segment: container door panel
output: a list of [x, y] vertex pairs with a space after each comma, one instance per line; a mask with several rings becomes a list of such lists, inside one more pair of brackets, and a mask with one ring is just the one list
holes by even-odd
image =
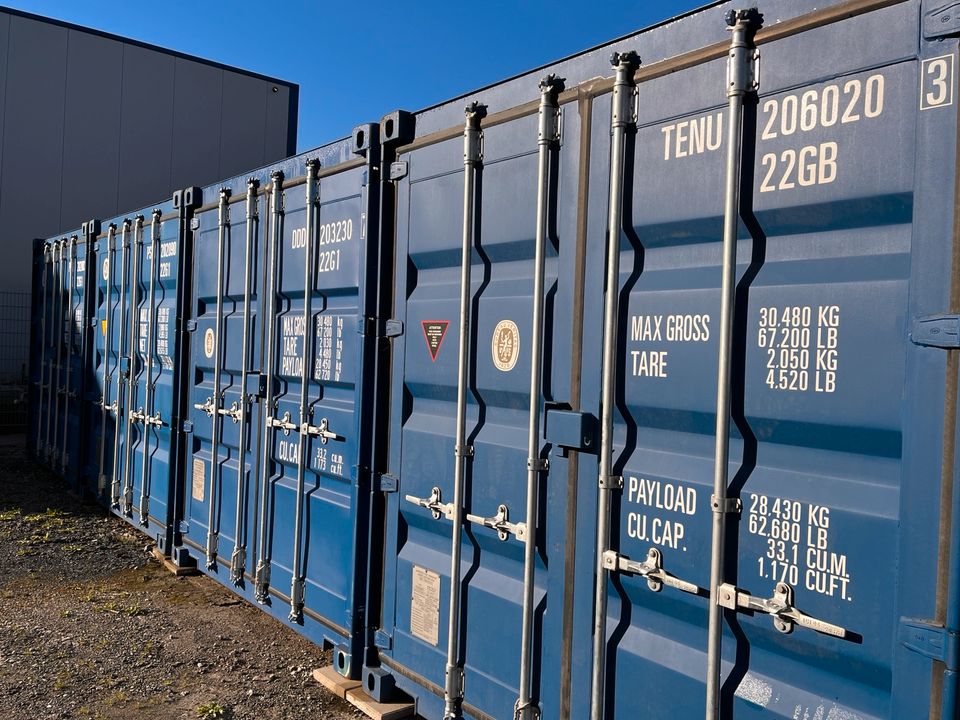
[[[538, 186], [537, 115], [484, 129], [482, 169], [476, 171], [475, 224], [472, 237], [465, 436], [473, 454], [466, 464], [463, 505], [470, 516], [461, 539], [460, 651], [465, 677], [464, 710], [476, 717], [511, 717], [518, 697], [524, 580], [524, 542], [509, 531], [499, 532], [483, 523], [504, 508], [508, 523], [522, 523], [526, 517], [534, 258]], [[464, 200], [463, 140], [458, 138], [413, 151], [400, 159], [409, 164], [409, 176], [399, 187], [397, 311], [407, 330], [395, 347], [390, 461], [401, 479], [399, 496], [391, 496], [388, 516], [385, 624], [392, 629], [392, 649], [380, 654], [403, 688], [417, 697], [419, 711], [431, 717], [442, 715], [450, 596], [451, 521], [444, 513], [423, 507], [439, 491], [441, 503], [453, 503], [457, 412], [459, 319]], [[577, 309], [573, 297], [576, 200], [576, 144], [564, 140], [551, 150], [547, 192], [550, 221], [545, 253], [545, 322], [542, 379], [544, 401], [569, 401], [571, 389], [570, 346]], [[535, 580], [534, 687], [544, 687], [549, 716], [556, 713], [564, 542], [558, 535], [547, 549], [546, 538], [565, 527], [567, 458], [543, 443], [540, 457], [549, 457], [549, 475], [543, 471], [536, 495], [539, 508]], [[564, 138], [576, 138], [579, 124], [573, 107], [563, 117]], [[433, 691], [418, 690], [406, 679], [413, 676]]]
[[[913, 60], [915, 12], [905, 5], [817, 29], [818, 40], [843, 47], [842, 38], [865, 33], [886, 44], [886, 64], [866, 70], [858, 53], [839, 53], [827, 78], [800, 61], [815, 38], [791, 38], [764, 45], [759, 103], [746, 106], [731, 392], [730, 494], [743, 500], [742, 510], [729, 521], [727, 581], [757, 600], [775, 599], [786, 584], [791, 606], [812, 618], [838, 626], [844, 636], [783, 624], [765, 612], [727, 612], [723, 640], [724, 703], [738, 717], [891, 717], [892, 679], [897, 633], [897, 557], [902, 525], [901, 493], [910, 480], [903, 467], [903, 381], [909, 348], [907, 316], [912, 266], [918, 72]], [[643, 561], [656, 550], [666, 571], [709, 593], [721, 252], [728, 112], [722, 103], [725, 58], [639, 85], [640, 116], [627, 184], [630, 220], [621, 243], [620, 394], [614, 449], [625, 487], [615, 500], [611, 543], [622, 559]], [[647, 710], [650, 718], [694, 717], [703, 712], [707, 609], [702, 599], [667, 586], [657, 593], [640, 573], [618, 572], [609, 585], [607, 695], [609, 717], [625, 717], [635, 702], [632, 678], [672, 689], [673, 702]], [[668, 90], [677, 83], [701, 92], [675, 97]]]
[[[258, 430], [262, 424], [259, 396], [261, 293], [257, 259], [263, 252], [260, 217], [265, 215], [263, 198], [252, 194], [251, 206], [240, 192], [233, 203], [198, 212], [194, 248], [193, 317], [196, 321], [191, 348], [191, 394], [187, 404], [192, 430], [192, 458], [186, 469], [185, 521], [188, 529], [185, 539], [209, 572], [223, 574], [222, 581], [243, 584], [252, 573], [247, 554], [253, 511], [249, 491], [257, 470]], [[215, 383], [215, 373], [220, 370], [219, 384]]]

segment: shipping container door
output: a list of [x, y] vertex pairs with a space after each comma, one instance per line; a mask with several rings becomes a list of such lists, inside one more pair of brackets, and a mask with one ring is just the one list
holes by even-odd
[[376, 291], [366, 281], [375, 265], [377, 183], [366, 160], [351, 155], [373, 152], [366, 143], [346, 141], [321, 149], [320, 160], [300, 158], [269, 178], [269, 202], [264, 205], [267, 252], [261, 255], [268, 289], [265, 308], [263, 365], [264, 411], [258, 422], [262, 454], [251, 494], [256, 516], [255, 549], [247, 563], [254, 575], [249, 592], [274, 615], [289, 622], [320, 644], [337, 646], [336, 667], [343, 675], [356, 675], [363, 643], [370, 488], [369, 459], [373, 411], [371, 372], [378, 334], [376, 318], [367, 316], [367, 293]]
[[268, 216], [265, 195], [259, 192], [259, 182], [226, 186], [196, 213], [193, 258], [193, 274], [190, 328], [194, 338], [190, 348], [189, 394], [187, 412], [192, 431], [188, 437], [189, 461], [186, 465], [183, 543], [190, 548], [201, 566], [227, 584], [244, 585], [252, 572], [247, 552], [252, 546], [256, 471], [261, 427], [262, 276], [265, 266], [266, 249], [261, 229]]
[[31, 377], [35, 383], [35, 402], [31, 402], [28, 432], [36, 457], [42, 461], [47, 461], [50, 445], [49, 420], [52, 415], [54, 388], [53, 368], [55, 355], [53, 336], [57, 324], [53, 321], [55, 308], [56, 266], [55, 244], [51, 241], [39, 239], [34, 246], [33, 320], [32, 331]]
[[127, 399], [121, 431], [118, 513], [164, 546], [174, 513], [175, 465], [180, 429], [174, 426], [179, 420], [179, 395], [177, 318], [183, 254], [180, 216], [169, 204], [145, 217], [137, 216], [130, 234], [130, 276], [127, 303], [129, 308], [128, 355], [120, 360], [121, 372], [127, 375]]
[[85, 380], [87, 369], [85, 362], [89, 322], [87, 303], [87, 243], [82, 234], [70, 236], [64, 246], [63, 270], [66, 282], [64, 292], [63, 343], [61, 372], [61, 403], [58, 415], [53, 418], [53, 423], [60, 426], [57, 445], [60, 454], [58, 467], [55, 461], [54, 466], [67, 480], [74, 491], [80, 492], [85, 448], [84, 441], [84, 422], [86, 413]]
[[95, 258], [93, 272], [99, 290], [96, 297], [93, 328], [93, 347], [90, 380], [95, 389], [96, 413], [90, 416], [90, 461], [92, 489], [100, 502], [119, 508], [123, 494], [123, 474], [125, 459], [126, 413], [129, 402], [129, 353], [131, 329], [130, 316], [131, 251], [136, 222], [128, 217], [109, 222], [94, 246]]
[[68, 304], [67, 275], [69, 247], [69, 238], [61, 238], [50, 241], [51, 276], [49, 322], [48, 393], [44, 429], [46, 462], [56, 472], [62, 475], [63, 441], [61, 414], [64, 406], [64, 361], [66, 345], [65, 330], [69, 329], [65, 318]]
[[[568, 458], [543, 439], [543, 402], [567, 408], [572, 385], [571, 351], [578, 308], [574, 299], [577, 160], [580, 119], [575, 104], [560, 111], [550, 106], [544, 128], [537, 113], [517, 113], [508, 121], [482, 126], [481, 152], [470, 157], [470, 132], [400, 153], [407, 175], [398, 185], [396, 311], [406, 330], [396, 342], [392, 368], [390, 469], [399, 477], [399, 493], [388, 496], [383, 621], [380, 658], [402, 688], [417, 699], [418, 712], [428, 718], [443, 716], [451, 602], [451, 553], [455, 542], [460, 550], [458, 610], [453, 613], [456, 643], [454, 668], [463, 668], [463, 710], [472, 717], [511, 718], [520, 695], [528, 468], [537, 474], [533, 492], [539, 518], [532, 535], [534, 576], [528, 622], [532, 630], [530, 692], [534, 705], [542, 694], [546, 716], [557, 717], [566, 514]], [[541, 392], [536, 399], [538, 426], [533, 454], [528, 453], [538, 197], [542, 198], [544, 272]], [[464, 531], [454, 536], [456, 464], [463, 457]], [[458, 449], [458, 375], [463, 377], [464, 436]], [[466, 216], [469, 278], [466, 289], [461, 282]], [[466, 291], [469, 320], [461, 325], [461, 292]], [[466, 328], [463, 372], [458, 363], [460, 337]], [[538, 187], [539, 148], [547, 167]], [[519, 103], [537, 97], [535, 81]]]
[[[743, 507], [727, 507], [724, 611], [721, 708], [727, 718], [940, 718], [931, 707], [930, 658], [903, 645], [905, 616], [934, 624], [943, 385], [943, 359], [911, 342], [911, 321], [947, 308], [950, 215], [933, 195], [952, 196], [956, 112], [947, 106], [956, 45], [923, 48], [941, 59], [917, 61], [918, 3], [902, 3], [876, 12], [811, 24], [804, 32], [760, 45], [760, 64], [748, 61], [759, 82], [759, 99], [748, 93], [744, 111], [740, 213], [731, 366], [730, 493]], [[627, 143], [623, 232], [620, 239], [620, 294], [614, 458], [623, 489], [614, 491], [608, 558], [604, 696], [607, 717], [630, 717], [636, 711], [636, 683], [669, 690], [669, 701], [646, 705], [645, 718], [702, 717], [705, 708], [711, 544], [712, 505], [720, 322], [721, 246], [730, 121], [724, 92], [731, 78], [724, 56], [677, 72], [639, 83], [637, 128]], [[600, 389], [603, 312], [599, 302], [586, 310], [584, 397]], [[585, 297], [601, 298], [603, 266], [593, 258]], [[937, 398], [923, 420], [910, 397]], [[576, 696], [574, 717], [589, 717], [587, 693]], [[582, 566], [582, 581], [592, 589], [594, 568]], [[665, 582], [665, 572], [688, 584]]]

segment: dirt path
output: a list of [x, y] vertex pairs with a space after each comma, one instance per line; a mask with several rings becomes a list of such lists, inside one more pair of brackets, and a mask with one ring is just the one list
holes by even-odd
[[29, 461], [20, 439], [0, 439], [0, 714], [8, 720], [181, 720], [282, 720], [362, 718], [361, 714], [317, 685], [310, 676], [312, 669], [330, 663], [329, 656], [291, 630], [204, 577], [177, 578], [163, 570], [148, 554], [146, 538], [98, 507], [79, 504], [66, 494], [64, 483]]

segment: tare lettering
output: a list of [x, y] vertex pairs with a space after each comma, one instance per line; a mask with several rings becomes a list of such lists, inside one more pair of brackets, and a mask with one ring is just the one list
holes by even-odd
[[[710, 340], [710, 316], [706, 314], [673, 314], [669, 315], [631, 315], [630, 334], [631, 341], [637, 343], [702, 343]], [[668, 378], [668, 350], [659, 348], [648, 349], [630, 350], [630, 362], [633, 377], [645, 377]]]
[[836, 305], [761, 307], [757, 335], [758, 346], [766, 352], [766, 368], [765, 383], [771, 390], [827, 393], [836, 393], [839, 362], [839, 338], [840, 308]]
[[280, 375], [297, 377], [302, 373], [303, 365], [303, 344], [305, 321], [303, 315], [286, 315], [281, 318], [281, 344]]

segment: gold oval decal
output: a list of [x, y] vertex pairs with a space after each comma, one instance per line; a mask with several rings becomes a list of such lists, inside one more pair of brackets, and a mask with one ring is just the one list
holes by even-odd
[[520, 346], [520, 337], [518, 327], [514, 321], [506, 319], [499, 322], [495, 327], [492, 338], [492, 358], [495, 366], [499, 371], [507, 372], [513, 369], [518, 359]]
[[214, 354], [215, 344], [215, 335], [213, 329], [207, 328], [204, 334], [204, 352], [207, 358], [212, 358]]

